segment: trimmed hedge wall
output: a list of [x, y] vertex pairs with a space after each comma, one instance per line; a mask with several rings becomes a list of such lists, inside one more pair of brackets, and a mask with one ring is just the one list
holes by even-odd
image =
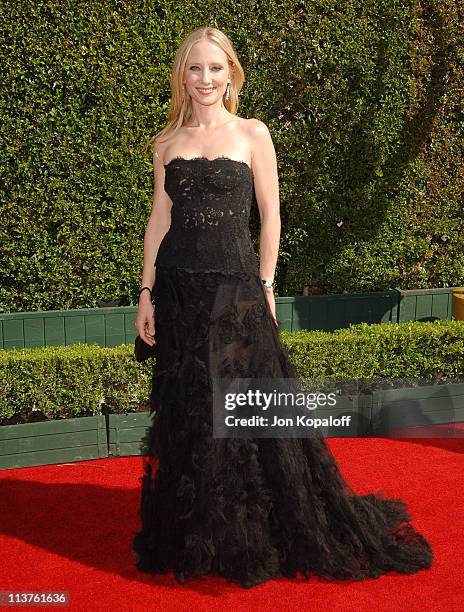
[[[0, 98], [0, 309], [6, 312], [94, 307], [106, 303], [135, 304], [141, 273], [144, 230], [152, 204], [152, 156], [142, 151], [147, 139], [164, 125], [169, 101], [169, 72], [175, 50], [186, 33], [198, 25], [215, 25], [231, 36], [247, 76], [238, 114], [260, 118], [269, 126], [278, 152], [283, 232], [277, 277], [279, 295], [300, 294], [306, 285], [332, 292], [385, 290], [390, 287], [419, 288], [464, 285], [464, 228], [461, 199], [464, 185], [462, 164], [464, 61], [463, 21], [460, 0], [318, 0], [308, 3], [291, 0], [251, 4], [243, 0], [227, 5], [218, 1], [126, 0], [85, 3], [17, 0], [0, 5], [2, 44], [0, 48], [3, 82]], [[251, 226], [258, 253], [258, 212], [255, 204]]]
[[[96, 415], [104, 404], [110, 412], [122, 413], [145, 406], [146, 411], [150, 392], [153, 357], [140, 365], [134, 360], [133, 345], [123, 345], [112, 349], [102, 348], [97, 345], [73, 345], [66, 347], [57, 347], [30, 349], [13, 349], [0, 351], [0, 424], [12, 424], [14, 415], [39, 410], [49, 419]], [[300, 377], [349, 378], [431, 378], [464, 376], [464, 321], [439, 321], [431, 322], [411, 322], [394, 325], [387, 323], [369, 325], [364, 323], [331, 332], [308, 331], [292, 332], [279, 332]]]

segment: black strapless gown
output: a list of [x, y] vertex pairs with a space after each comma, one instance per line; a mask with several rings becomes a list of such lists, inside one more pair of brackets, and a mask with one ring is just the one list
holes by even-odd
[[197, 159], [174, 158], [166, 165], [165, 188], [173, 202], [171, 227], [161, 242], [156, 263], [155, 302], [157, 346], [150, 401], [154, 421], [141, 445], [145, 449], [140, 508], [141, 528], [134, 536], [133, 549], [137, 570], [154, 574], [172, 571], [177, 582], [208, 574], [222, 576], [247, 588], [274, 577], [295, 577], [298, 571], [308, 579], [312, 573], [327, 579], [363, 579], [377, 577], [390, 570], [410, 574], [432, 565], [433, 555], [429, 542], [412, 527], [405, 501], [386, 498], [379, 494], [357, 495], [349, 488], [323, 438], [297, 438], [225, 439], [212, 437], [212, 377], [297, 378], [296, 371], [279, 337], [262, 286], [249, 229], [250, 210], [253, 199], [253, 173], [247, 163], [225, 157]]

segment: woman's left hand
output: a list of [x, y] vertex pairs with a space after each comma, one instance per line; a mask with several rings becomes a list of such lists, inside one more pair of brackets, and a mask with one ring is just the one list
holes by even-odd
[[267, 287], [263, 286], [264, 290], [271, 312], [274, 323], [278, 328], [280, 323], [276, 318], [276, 307], [274, 294], [273, 289], [272, 287]]

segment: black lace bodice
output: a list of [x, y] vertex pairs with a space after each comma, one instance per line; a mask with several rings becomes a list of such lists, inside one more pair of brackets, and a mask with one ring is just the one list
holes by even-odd
[[156, 261], [159, 265], [205, 271], [244, 272], [259, 274], [258, 261], [255, 255], [249, 227], [250, 210], [253, 197], [253, 173], [251, 167], [245, 162], [222, 156], [211, 159], [204, 157], [187, 158], [177, 157], [165, 165], [165, 189], [173, 203], [171, 211], [171, 225], [160, 244]]

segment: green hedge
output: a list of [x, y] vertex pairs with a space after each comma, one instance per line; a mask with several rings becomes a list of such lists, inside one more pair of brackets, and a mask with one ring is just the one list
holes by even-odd
[[103, 348], [96, 344], [74, 344], [76, 345], [26, 349], [10, 349], [0, 351], [0, 419], [10, 418], [17, 413], [28, 413], [32, 410], [40, 411], [50, 419], [97, 415], [105, 404], [113, 412], [125, 412], [146, 403], [149, 396], [151, 377], [151, 369], [148, 363], [139, 364], [134, 360], [133, 345], [121, 345], [115, 348]]
[[[7, 312], [92, 307], [113, 301], [126, 305], [134, 303], [141, 274], [144, 229], [150, 212], [153, 189], [152, 160], [144, 145], [165, 123], [169, 101], [169, 73], [175, 50], [186, 33], [198, 25], [215, 25], [231, 36], [245, 70], [246, 82], [241, 94], [239, 114], [264, 120], [272, 132], [279, 162], [283, 231], [277, 279], [279, 295], [300, 294], [304, 286], [313, 285], [332, 292], [464, 285], [464, 232], [461, 195], [464, 185], [462, 165], [464, 56], [461, 0], [316, 0], [312, 3], [284, 0], [253, 4], [239, 0], [230, 5], [212, 0], [175, 0], [63, 2], [19, 0], [0, 4], [2, 86], [0, 98], [0, 309]], [[253, 210], [252, 228], [257, 253], [257, 206]]]
[[[147, 406], [150, 390], [153, 358], [141, 364], [135, 362], [132, 344], [111, 349], [82, 344], [69, 346], [31, 349], [13, 349], [0, 351], [0, 420], [5, 424], [14, 414], [39, 410], [49, 419], [91, 415], [99, 412], [103, 404], [112, 412], [121, 413], [138, 409], [143, 405]], [[430, 322], [409, 322], [396, 325], [387, 323], [369, 325], [364, 323], [332, 332], [309, 331], [293, 332], [279, 332], [300, 377], [393, 378], [412, 378], [459, 377], [464, 375], [464, 321], [439, 321]]]
[[385, 323], [375, 324], [362, 323], [332, 332], [307, 331], [291, 332], [281, 331], [281, 337], [287, 347], [291, 359], [301, 376], [318, 377], [373, 378], [377, 377], [394, 378], [434, 378], [442, 375], [447, 377], [464, 376], [464, 321], [437, 320], [432, 322], [406, 322], [398, 324]]

